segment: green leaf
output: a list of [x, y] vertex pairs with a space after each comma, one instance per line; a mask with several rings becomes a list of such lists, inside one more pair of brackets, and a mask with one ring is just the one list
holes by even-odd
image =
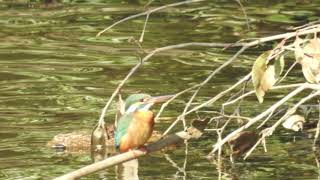
[[301, 45], [303, 41], [301, 38], [297, 37], [294, 43], [295, 51], [295, 53], [294, 51], [296, 61], [300, 63], [302, 60], [304, 55], [303, 50], [301, 47]]
[[276, 58], [275, 65], [275, 72], [276, 78], [279, 78], [282, 73], [284, 69], [285, 63], [284, 59], [284, 55], [283, 54], [281, 55]]
[[[268, 88], [266, 86], [267, 84], [263, 82], [267, 79], [266, 75], [267, 67], [267, 59], [271, 52], [272, 51], [267, 51], [260, 55], [256, 60], [252, 68], [252, 80], [255, 91], [259, 102], [261, 103], [263, 102], [263, 98], [265, 94], [265, 92]], [[271, 70], [273, 69], [269, 69], [269, 71]]]

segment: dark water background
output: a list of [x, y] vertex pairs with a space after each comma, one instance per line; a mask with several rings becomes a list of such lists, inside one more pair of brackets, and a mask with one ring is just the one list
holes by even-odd
[[[44, 145], [58, 133], [66, 133], [81, 129], [90, 131], [99, 117], [100, 111], [118, 83], [126, 74], [131, 67], [137, 63], [142, 55], [136, 45], [127, 41], [133, 38], [138, 39], [144, 22], [143, 17], [126, 22], [112, 29], [99, 38], [95, 37], [96, 33], [114, 22], [129, 15], [143, 11], [144, 2], [109, 1], [97, 0], [68, 1], [48, 7], [38, 2], [0, 0], [0, 179], [43, 179], [52, 178], [91, 163], [89, 154], [58, 154]], [[157, 47], [186, 42], [235, 42], [241, 39], [265, 36], [286, 32], [289, 27], [300, 25], [318, 19], [320, 14], [320, 1], [305, 0], [299, 1], [249, 1], [244, 4], [250, 23], [250, 30], [247, 29], [245, 18], [237, 3], [233, 1], [214, 0], [165, 10], [151, 15], [142, 47], [148, 51]], [[154, 57], [130, 79], [122, 93], [129, 94], [136, 92], [144, 92], [152, 94], [173, 94], [204, 80], [210, 72], [233, 54], [235, 50], [222, 51], [218, 49], [202, 48], [186, 48], [162, 53]], [[269, 153], [264, 153], [260, 148], [246, 161], [241, 160], [232, 165], [226, 160], [222, 176], [226, 179], [317, 179], [319, 174], [311, 147], [312, 139], [308, 139], [306, 133], [293, 133], [280, 127], [280, 131], [267, 142]], [[152, 154], [139, 160], [139, 179], [217, 179], [218, 175], [217, 166], [205, 158], [216, 138], [214, 134], [208, 133], [198, 141], [189, 143], [187, 162], [185, 173], [181, 172], [168, 160], [168, 156], [181, 168], [185, 159], [185, 151], [183, 146], [173, 151]], [[246, 51], [235, 63], [224, 70], [205, 87], [196, 101], [198, 103], [213, 96], [249, 72], [254, 59], [268, 46], [263, 46]], [[267, 96], [266, 102], [262, 105], [258, 105], [255, 96], [250, 97], [243, 105], [243, 115], [254, 116], [271, 104], [275, 98], [283, 97], [281, 93], [275, 93]], [[156, 130], [164, 130], [182, 110], [188, 96], [184, 96], [169, 107], [160, 123], [156, 125]], [[82, 179], [116, 179], [114, 167], [103, 172]], [[297, 82], [304, 81], [298, 69], [288, 79]], [[174, 1], [154, 1], [150, 7], [157, 7]], [[111, 123], [115, 107], [112, 108], [106, 121]], [[293, 143], [293, 135], [297, 137]]]

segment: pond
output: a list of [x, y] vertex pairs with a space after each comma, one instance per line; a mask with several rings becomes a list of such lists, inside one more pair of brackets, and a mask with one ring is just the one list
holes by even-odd
[[[143, 11], [147, 1], [70, 0], [48, 5], [36, 1], [18, 0], [11, 1], [1, 0], [0, 7], [0, 179], [50, 179], [79, 168], [91, 163], [90, 155], [86, 153], [58, 153], [46, 146], [47, 142], [59, 133], [68, 133], [78, 130], [86, 130], [90, 132], [98, 120], [101, 110], [117, 85], [144, 54], [158, 47], [187, 42], [216, 42], [231, 43], [242, 39], [262, 37], [287, 32], [290, 27], [301, 25], [318, 19], [320, 14], [320, 2], [304, 0], [298, 3], [290, 0], [278, 1], [248, 1], [243, 3], [250, 24], [248, 29], [245, 16], [236, 1], [206, 1], [167, 9], [150, 15], [142, 47], [143, 51], [131, 40], [139, 38], [146, 18], [142, 17], [122, 23], [106, 32], [101, 37], [96, 37], [97, 32], [123, 18]], [[204, 80], [211, 72], [235, 53], [235, 49], [225, 50], [201, 47], [189, 48], [163, 52], [153, 57], [129, 79], [122, 92], [124, 96], [137, 92], [142, 92], [157, 95], [174, 94]], [[246, 161], [239, 159], [232, 165], [226, 157], [224, 166], [221, 170], [223, 179], [316, 179], [320, 177], [311, 145], [313, 140], [305, 133], [294, 133], [279, 127], [279, 131], [267, 141], [268, 153], [259, 147]], [[188, 153], [185, 157], [186, 146], [182, 145], [175, 149], [152, 154], [139, 160], [138, 175], [140, 179], [217, 179], [219, 175], [216, 164], [206, 158], [216, 140], [215, 133], [206, 133], [198, 140], [189, 142], [187, 147]], [[237, 61], [222, 71], [201, 90], [194, 105], [210, 98], [250, 72], [252, 64], [257, 56], [273, 44], [250, 49], [240, 56]], [[155, 129], [163, 132], [183, 110], [184, 106], [191, 94], [187, 94], [168, 106]], [[247, 98], [241, 108], [243, 114], [252, 117], [262, 111], [276, 99], [282, 97], [281, 93], [271, 93], [260, 106], [254, 96]], [[84, 179], [123, 179], [113, 167], [106, 170], [83, 178]], [[113, 105], [107, 115], [106, 122], [112, 124], [116, 106]], [[150, 8], [158, 7], [175, 1], [156, 1], [151, 3]], [[297, 76], [288, 79], [300, 82], [305, 80]], [[180, 123], [172, 132], [182, 130]], [[296, 68], [294, 75], [302, 73]], [[214, 108], [219, 108], [221, 104], [215, 104]], [[191, 114], [190, 119], [197, 117]]]

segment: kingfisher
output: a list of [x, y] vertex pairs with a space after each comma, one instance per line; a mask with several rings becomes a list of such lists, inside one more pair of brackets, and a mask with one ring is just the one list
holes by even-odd
[[152, 133], [154, 125], [154, 113], [150, 109], [154, 104], [158, 103], [163, 102], [173, 97], [173, 95], [169, 95], [153, 97], [147, 94], [133, 94], [128, 97], [125, 101], [125, 111], [118, 121], [117, 126], [115, 133], [115, 145], [121, 152], [125, 152], [132, 149], [137, 148], [142, 148], [144, 144], [148, 141]]

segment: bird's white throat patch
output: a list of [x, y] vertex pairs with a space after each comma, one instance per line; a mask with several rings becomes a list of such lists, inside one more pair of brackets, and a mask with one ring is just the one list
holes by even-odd
[[126, 113], [131, 113], [137, 111], [148, 111], [150, 108], [154, 103], [143, 104], [141, 103], [136, 103], [132, 105], [127, 109]]

